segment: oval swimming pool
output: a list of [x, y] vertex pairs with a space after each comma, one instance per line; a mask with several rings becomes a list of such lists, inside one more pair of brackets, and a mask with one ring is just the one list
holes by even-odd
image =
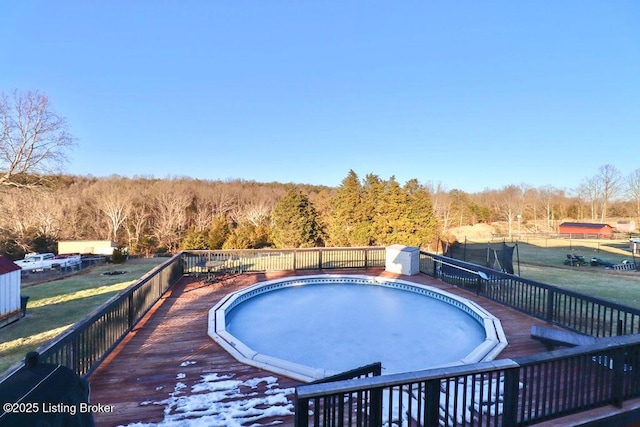
[[498, 320], [473, 302], [434, 288], [402, 280], [365, 276], [346, 276], [323, 275], [290, 278], [260, 283], [230, 295], [210, 311], [209, 334], [241, 361], [303, 380], [312, 380], [381, 360], [384, 374], [421, 370], [439, 366], [490, 360], [506, 345]]

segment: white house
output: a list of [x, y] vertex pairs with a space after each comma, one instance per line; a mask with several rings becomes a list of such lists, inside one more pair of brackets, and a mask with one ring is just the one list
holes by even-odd
[[21, 271], [20, 267], [6, 257], [0, 255], [0, 327], [4, 326], [17, 320], [21, 317]]

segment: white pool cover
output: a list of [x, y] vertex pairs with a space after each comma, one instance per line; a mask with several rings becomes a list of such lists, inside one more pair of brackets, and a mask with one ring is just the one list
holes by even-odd
[[402, 280], [367, 276], [320, 275], [281, 279], [260, 283], [229, 295], [209, 312], [209, 335], [240, 361], [303, 381], [309, 381], [378, 361], [382, 362], [384, 374], [421, 370], [442, 366], [492, 360], [507, 344], [499, 320], [473, 302], [455, 295], [430, 287]]

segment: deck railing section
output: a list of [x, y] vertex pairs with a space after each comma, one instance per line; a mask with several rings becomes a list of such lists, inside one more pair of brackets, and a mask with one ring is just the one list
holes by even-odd
[[[183, 275], [182, 256], [176, 255], [152, 270], [126, 289], [122, 291], [53, 340], [38, 348], [41, 362], [65, 365], [73, 370], [79, 375], [88, 376], [171, 286]], [[6, 373], [0, 381], [19, 369], [22, 365], [17, 365], [11, 371]]]
[[[296, 389], [295, 407], [295, 424], [301, 426], [309, 426], [310, 409], [313, 426], [321, 423], [320, 416], [323, 416], [322, 425], [342, 425], [330, 422], [334, 419], [342, 420], [342, 423], [361, 425], [367, 420], [374, 425], [382, 425], [382, 400], [381, 389], [367, 391], [363, 393], [352, 395], [347, 399], [337, 395], [325, 395], [321, 397], [302, 399], [297, 397], [298, 389]], [[377, 362], [308, 383], [315, 385], [347, 380], [369, 378], [382, 375], [382, 362]], [[352, 410], [355, 406], [356, 411]]]
[[[362, 379], [299, 386], [296, 390], [296, 406], [308, 410], [296, 417], [297, 427], [320, 426], [382, 426], [389, 425], [422, 426], [524, 426], [609, 404], [621, 407], [624, 400], [640, 397], [640, 377], [637, 371], [640, 365], [640, 335], [610, 337], [597, 344], [513, 359], [502, 359], [489, 362]], [[377, 414], [375, 404], [380, 405], [381, 418], [376, 419], [370, 414]], [[309, 403], [323, 401], [323, 405], [312, 405], [309, 412]], [[372, 395], [380, 396], [377, 400], [371, 399]]]
[[420, 271], [454, 285], [470, 290], [487, 298], [546, 321], [577, 332], [597, 337], [606, 337], [640, 333], [640, 310], [598, 298], [585, 295], [555, 286], [533, 281], [466, 262], [428, 253], [420, 252]]
[[212, 266], [217, 270], [224, 270], [234, 272], [255, 272], [289, 270], [333, 269], [384, 267], [385, 263], [385, 247], [354, 247], [352, 248], [317, 248], [282, 250], [265, 249], [247, 250], [225, 250], [213, 251], [203, 250], [199, 251], [191, 250], [183, 252], [185, 274], [206, 274]]

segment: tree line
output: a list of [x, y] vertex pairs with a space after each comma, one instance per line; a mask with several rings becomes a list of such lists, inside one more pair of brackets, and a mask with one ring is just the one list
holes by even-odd
[[640, 168], [624, 177], [614, 165], [604, 164], [594, 175], [583, 180], [577, 188], [568, 190], [548, 186], [537, 188], [523, 184], [471, 194], [458, 189], [449, 190], [440, 183], [420, 183], [416, 178], [400, 184], [393, 176], [386, 180], [372, 173], [361, 178], [351, 170], [338, 187], [253, 182], [244, 180], [208, 181], [189, 178], [160, 179], [145, 177], [132, 178], [116, 176], [101, 178], [66, 175], [59, 173], [69, 147], [75, 143], [64, 118], [52, 111], [47, 97], [43, 93], [15, 91], [11, 94], [0, 93], [0, 252], [15, 258], [32, 251], [54, 251], [59, 240], [113, 240], [134, 254], [171, 253], [181, 249], [240, 249], [274, 247], [350, 246], [403, 244], [428, 248], [439, 239], [452, 240], [448, 232], [453, 227], [500, 221], [506, 225], [506, 234], [513, 235], [515, 222], [531, 231], [553, 232], [562, 219], [605, 223], [609, 217], [640, 218]]
[[[350, 170], [338, 187], [255, 182], [242, 180], [210, 181], [187, 178], [160, 179], [143, 177], [132, 178], [116, 176], [103, 178], [61, 175], [46, 176], [47, 185], [31, 188], [7, 186], [0, 193], [0, 252], [16, 259], [30, 251], [54, 251], [59, 240], [113, 240], [133, 254], [148, 255], [160, 252], [175, 252], [181, 249], [240, 249], [273, 247], [356, 246], [400, 244], [433, 248], [438, 239], [449, 239], [447, 231], [454, 227], [499, 221], [507, 225], [507, 233], [513, 232], [514, 224], [527, 225], [529, 231], [552, 232], [561, 220], [569, 218], [579, 221], [602, 221], [605, 204], [579, 195], [567, 195], [564, 190], [511, 185], [500, 189], [471, 194], [458, 190], [446, 190], [441, 185], [421, 184], [415, 179], [402, 184], [391, 177], [387, 180], [371, 173], [362, 178]], [[636, 200], [607, 200], [607, 214], [618, 217], [639, 217]]]

